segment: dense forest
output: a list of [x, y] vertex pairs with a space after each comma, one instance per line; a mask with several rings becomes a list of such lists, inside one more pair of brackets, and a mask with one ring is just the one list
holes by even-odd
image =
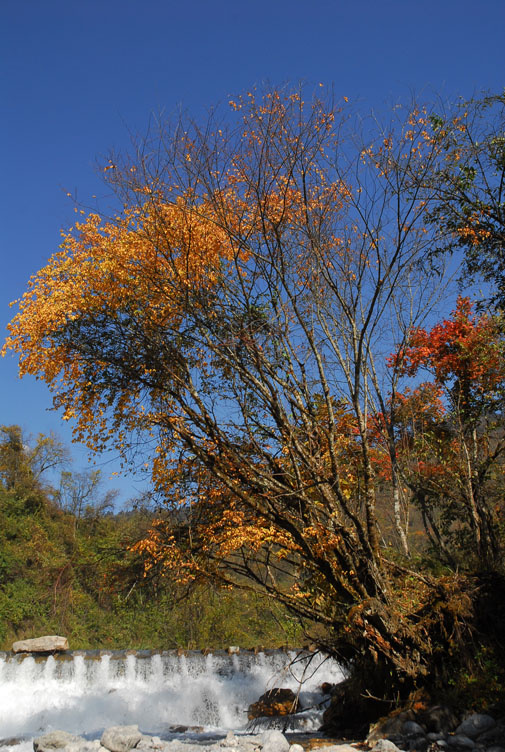
[[[374, 713], [422, 692], [492, 703], [505, 696], [505, 481], [505, 337], [505, 95], [499, 94], [452, 106], [400, 105], [381, 121], [340, 103], [296, 89], [268, 89], [235, 98], [224, 118], [216, 109], [204, 125], [185, 117], [136, 142], [131, 154], [113, 155], [102, 169], [115, 203], [113, 212], [84, 212], [64, 236], [60, 251], [33, 277], [14, 317], [5, 349], [19, 354], [21, 372], [44, 379], [65, 419], [73, 421], [75, 438], [97, 452], [112, 445], [126, 461], [143, 461], [151, 476], [153, 492], [165, 511], [155, 516], [94, 514], [22, 486], [4, 476], [6, 550], [4, 596], [7, 631], [19, 630], [40, 586], [43, 593], [40, 610], [49, 625], [57, 612], [80, 638], [159, 643], [180, 630], [181, 642], [198, 644], [214, 630], [199, 618], [197, 638], [187, 633], [196, 627], [188, 612], [213, 593], [204, 613], [231, 631], [213, 639], [242, 642], [245, 617], [249, 642], [269, 641], [278, 622], [297, 640], [287, 624], [308, 624], [316, 643], [349, 668], [357, 703], [376, 703]], [[72, 497], [72, 478], [61, 493]], [[24, 575], [15, 585], [16, 565]]]
[[278, 647], [282, 645], [299, 646], [304, 638], [299, 620], [291, 618], [273, 601], [238, 591], [220, 590], [206, 583], [190, 591], [165, 578], [144, 578], [142, 563], [128, 548], [149, 528], [154, 512], [137, 502], [129, 512], [117, 513], [113, 504], [115, 493], [101, 490], [99, 471], [69, 472], [68, 451], [54, 436], [39, 436], [31, 443], [18, 426], [2, 426], [0, 430], [0, 649], [9, 650], [13, 641], [43, 634], [62, 634], [68, 637], [71, 649], [183, 648], [188, 649], [221, 648], [229, 645]]

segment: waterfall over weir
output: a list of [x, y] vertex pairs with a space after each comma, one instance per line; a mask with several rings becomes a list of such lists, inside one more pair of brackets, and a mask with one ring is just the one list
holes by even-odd
[[[107, 726], [137, 724], [142, 732], [170, 738], [178, 726], [201, 727], [188, 730], [187, 734], [216, 733], [244, 729], [247, 725], [247, 707], [267, 690], [274, 687], [289, 687], [297, 693], [301, 681], [300, 702], [305, 711], [296, 716], [295, 726], [308, 731], [317, 729], [322, 713], [316, 708], [324, 699], [319, 689], [323, 682], [337, 683], [343, 676], [338, 664], [318, 654], [272, 651], [256, 654], [246, 650], [232, 656], [221, 650], [207, 655], [197, 652], [115, 651], [111, 652], [83, 651], [43, 657], [0, 654], [0, 749], [13, 744], [6, 739], [22, 738], [26, 741], [47, 731], [59, 729], [96, 739]], [[13, 750], [31, 749], [31, 744], [13, 747]]]

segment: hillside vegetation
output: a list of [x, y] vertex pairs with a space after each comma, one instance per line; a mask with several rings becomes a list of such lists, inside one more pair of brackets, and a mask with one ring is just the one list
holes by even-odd
[[53, 437], [39, 436], [32, 446], [27, 445], [18, 426], [0, 428], [0, 649], [9, 650], [13, 641], [42, 634], [62, 634], [68, 637], [71, 649], [122, 648], [221, 648], [231, 644], [249, 647], [257, 645], [276, 646], [301, 644], [302, 631], [298, 622], [287, 616], [275, 602], [250, 594], [214, 588], [207, 584], [195, 587], [190, 593], [168, 579], [145, 579], [138, 557], [127, 549], [148, 528], [152, 515], [146, 509], [115, 514], [92, 474], [63, 472], [62, 484], [56, 489], [46, 482], [47, 471], [65, 459], [64, 447]]

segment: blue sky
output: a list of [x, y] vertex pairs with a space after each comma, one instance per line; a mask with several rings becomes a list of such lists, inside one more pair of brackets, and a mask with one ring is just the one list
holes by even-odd
[[[71, 193], [84, 204], [104, 192], [95, 164], [111, 149], [127, 149], [131, 133], [144, 133], [152, 113], [171, 113], [182, 105], [199, 117], [211, 106], [265, 81], [275, 84], [306, 82], [333, 85], [336, 97], [347, 96], [365, 111], [417, 95], [422, 99], [468, 97], [485, 90], [500, 91], [505, 83], [505, 59], [503, 39], [505, 0], [429, 0], [312, 0], [211, 0], [81, 0], [2, 0], [0, 14], [1, 95], [0, 100], [1, 155], [0, 218], [2, 265], [0, 284], [2, 331], [14, 312], [7, 304], [22, 294], [29, 276], [41, 268], [60, 243], [60, 230], [74, 222], [73, 204], [65, 194]], [[0, 360], [0, 424], [18, 423], [29, 433], [56, 431], [64, 441], [70, 441], [70, 430], [50, 408], [51, 399], [47, 388], [31, 379], [18, 380], [14, 358]], [[109, 485], [119, 487], [124, 500], [140, 485], [132, 478], [115, 478]], [[73, 447], [76, 470], [86, 466], [86, 451]], [[118, 468], [110, 456], [102, 467], [105, 477]]]

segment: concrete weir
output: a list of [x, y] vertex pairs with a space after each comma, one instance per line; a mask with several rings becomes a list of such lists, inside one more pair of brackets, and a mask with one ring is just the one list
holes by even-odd
[[167, 736], [175, 733], [200, 734], [244, 730], [247, 726], [247, 708], [269, 688], [288, 687], [300, 694], [300, 705], [307, 710], [295, 716], [293, 722], [298, 729], [313, 730], [319, 726], [321, 715], [320, 703], [325, 701], [320, 689], [323, 682], [335, 683], [343, 679], [339, 665], [318, 654], [276, 650], [205, 651], [157, 650], [91, 650], [87, 651], [63, 651], [47, 656], [24, 654], [0, 653], [0, 738], [35, 736], [46, 730], [57, 729], [97, 737], [107, 726], [137, 724], [142, 732]]

